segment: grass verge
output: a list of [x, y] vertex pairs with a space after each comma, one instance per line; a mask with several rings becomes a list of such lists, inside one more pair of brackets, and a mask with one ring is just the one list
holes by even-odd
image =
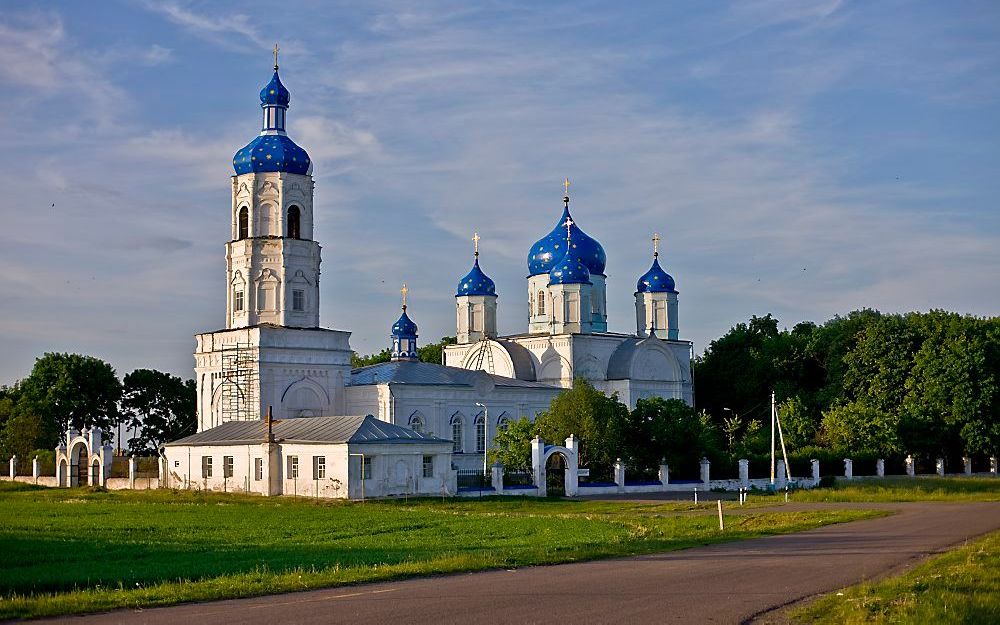
[[84, 489], [45, 489], [0, 482], [0, 618], [48, 616], [248, 596], [445, 573], [564, 562], [665, 551], [730, 540], [799, 531], [828, 524], [878, 516], [880, 511], [785, 512], [778, 508], [747, 509], [728, 518], [725, 532], [719, 532], [713, 504], [559, 500], [497, 498], [478, 501], [433, 499], [361, 503], [164, 491], [95, 492]]
[[903, 575], [878, 582], [861, 584], [827, 596], [791, 613], [792, 621], [819, 625], [836, 624], [902, 623], [927, 624], [994, 624], [1000, 622], [1000, 531], [925, 562]]
[[922, 477], [915, 478], [901, 477], [891, 477], [877, 480], [856, 480], [850, 481], [839, 478], [834, 486], [794, 492], [792, 499], [797, 502], [899, 502], [922, 501], [1000, 501], [1000, 479], [991, 477], [950, 477], [944, 478]]

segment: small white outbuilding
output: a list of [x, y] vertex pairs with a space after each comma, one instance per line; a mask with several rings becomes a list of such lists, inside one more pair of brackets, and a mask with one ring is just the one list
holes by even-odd
[[408, 495], [445, 495], [457, 492], [456, 473], [452, 469], [452, 442], [368, 416], [307, 417], [265, 421], [231, 421], [164, 445], [162, 450], [166, 466], [165, 486], [170, 488], [301, 496], [356, 499]]

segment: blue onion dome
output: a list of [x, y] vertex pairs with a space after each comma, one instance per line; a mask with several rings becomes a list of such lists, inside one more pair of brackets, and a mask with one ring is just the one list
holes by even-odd
[[665, 272], [661, 267], [656, 256], [654, 256], [653, 264], [649, 270], [639, 278], [636, 288], [638, 293], [655, 293], [659, 292], [676, 293], [674, 278]]
[[400, 318], [392, 325], [392, 335], [398, 337], [413, 338], [417, 336], [418, 329], [416, 324], [409, 318], [406, 312], [406, 307], [404, 306]]
[[290, 93], [281, 82], [278, 73], [276, 68], [271, 80], [260, 92], [261, 106], [272, 105], [287, 107], [290, 101]]
[[311, 161], [306, 151], [285, 135], [271, 134], [261, 135], [254, 139], [235, 154], [233, 161], [233, 165], [237, 175], [255, 172], [285, 172], [297, 174], [309, 174], [311, 170]]
[[[566, 233], [565, 223], [567, 218], [571, 218], [568, 206], [568, 198], [564, 198], [565, 205], [563, 213], [558, 222], [550, 233], [532, 245], [529, 251], [527, 262], [530, 276], [538, 275], [550, 272], [554, 265], [565, 255]], [[583, 232], [574, 222], [570, 228], [571, 240], [579, 259], [588, 269], [589, 274], [604, 275], [606, 264], [606, 254], [600, 243]]]
[[477, 257], [472, 268], [468, 274], [461, 279], [457, 287], [456, 296], [474, 296], [478, 295], [491, 296], [496, 295], [495, 282], [480, 269]]
[[[576, 249], [572, 244], [569, 249], [559, 261], [553, 265], [549, 271], [549, 285], [558, 284], [592, 284], [590, 280], [591, 272], [578, 253]], [[567, 241], [563, 239], [564, 245]]]

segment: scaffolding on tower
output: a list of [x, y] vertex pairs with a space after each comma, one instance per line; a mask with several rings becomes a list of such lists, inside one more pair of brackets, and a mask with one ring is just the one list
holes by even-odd
[[[493, 351], [490, 345], [490, 339], [484, 336], [478, 343], [473, 354], [473, 369], [486, 371], [494, 375], [495, 369], [493, 355]], [[484, 361], [486, 365], [484, 368]]]
[[223, 347], [221, 367], [222, 386], [221, 407], [221, 422], [255, 420], [259, 419], [259, 392], [258, 353], [257, 348], [248, 343], [237, 343]]

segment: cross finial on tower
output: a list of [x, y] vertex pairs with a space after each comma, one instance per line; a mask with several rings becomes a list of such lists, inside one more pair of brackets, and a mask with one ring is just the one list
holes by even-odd
[[654, 258], [658, 256], [659, 243], [662, 239], [658, 233], [654, 233], [652, 238], [654, 253]]
[[474, 245], [474, 254], [477, 258], [479, 254], [478, 244], [481, 238], [477, 231], [472, 238]]
[[567, 217], [563, 225], [566, 229], [567, 233], [567, 244], [570, 240], [571, 236], [571, 227], [574, 223], [571, 218], [567, 214]]
[[279, 47], [276, 42], [273, 49], [274, 61], [274, 69], [276, 72], [279, 68], [278, 59]]
[[402, 308], [404, 312], [407, 307], [407, 295], [409, 291], [405, 283], [404, 283], [400, 291], [402, 296]]
[[569, 193], [568, 192], [570, 186], [570, 182], [568, 178], [568, 177], [564, 179], [563, 187], [564, 185], [564, 191], [565, 191], [564, 195], [568, 197]]

